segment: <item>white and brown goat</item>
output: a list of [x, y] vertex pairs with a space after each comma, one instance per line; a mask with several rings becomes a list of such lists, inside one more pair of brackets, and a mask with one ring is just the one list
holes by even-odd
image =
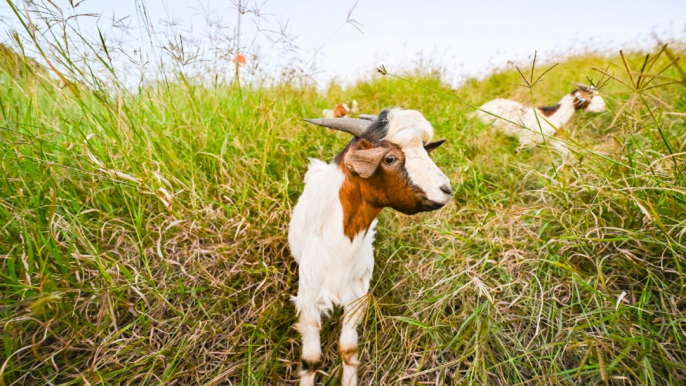
[[323, 109], [322, 114], [323, 118], [343, 118], [347, 117], [352, 113], [356, 113], [358, 109], [358, 104], [356, 100], [352, 100], [350, 106], [345, 103], [340, 103], [335, 106], [333, 110], [327, 109]]
[[288, 238], [291, 252], [299, 266], [299, 287], [294, 301], [300, 319], [295, 326], [302, 336], [301, 386], [314, 386], [315, 371], [321, 360], [320, 332], [322, 315], [329, 315], [335, 306], [343, 306], [344, 314], [339, 349], [343, 361], [342, 386], [357, 386], [358, 348], [357, 327], [365, 312], [364, 308], [355, 302], [368, 293], [374, 265], [373, 246], [377, 216], [384, 207], [390, 207], [403, 213], [410, 214], [439, 209], [450, 201], [452, 192], [448, 178], [429, 157], [428, 153], [442, 144], [444, 140], [432, 142], [433, 129], [430, 123], [417, 111], [395, 108], [383, 110], [379, 116], [366, 116], [362, 119], [341, 118], [306, 120], [312, 123], [352, 134], [354, 138], [329, 164], [312, 158], [304, 179], [305, 187], [292, 213]]
[[[481, 111], [476, 111], [476, 116], [486, 123], [490, 123], [505, 134], [517, 137], [520, 144], [520, 149], [525, 149], [533, 147], [543, 142], [546, 134], [545, 140], [564, 157], [570, 153], [563, 142], [550, 138], [555, 136], [559, 131], [571, 118], [576, 110], [586, 110], [592, 112], [601, 112], [605, 110], [605, 102], [594, 87], [587, 87], [579, 86], [576, 90], [564, 96], [557, 105], [541, 107], [527, 107], [518, 102], [506, 99], [496, 99], [488, 102], [480, 107]], [[490, 112], [498, 117], [489, 114], [483, 111]]]

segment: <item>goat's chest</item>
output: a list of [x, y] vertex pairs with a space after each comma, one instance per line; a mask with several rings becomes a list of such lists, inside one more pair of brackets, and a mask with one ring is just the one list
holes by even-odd
[[354, 238], [352, 242], [347, 238], [331, 239], [310, 239], [306, 251], [300, 259], [300, 280], [302, 284], [315, 290], [319, 295], [319, 300], [324, 308], [328, 308], [332, 305], [345, 305], [366, 294], [368, 290], [373, 271], [374, 262], [373, 247], [375, 220], [370, 229]]

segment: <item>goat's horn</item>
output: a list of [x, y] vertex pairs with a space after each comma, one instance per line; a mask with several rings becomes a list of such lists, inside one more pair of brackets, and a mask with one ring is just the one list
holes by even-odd
[[572, 85], [573, 85], [580, 88], [587, 89], [594, 89], [595, 87], [591, 85], [586, 85], [581, 83], [573, 82]]
[[305, 121], [321, 126], [349, 133], [357, 137], [361, 136], [372, 122], [368, 120], [348, 118], [325, 118], [321, 119], [305, 119]]
[[373, 115], [361, 114], [360, 113], [359, 118], [362, 119], [370, 121], [374, 121], [378, 120], [378, 115]]

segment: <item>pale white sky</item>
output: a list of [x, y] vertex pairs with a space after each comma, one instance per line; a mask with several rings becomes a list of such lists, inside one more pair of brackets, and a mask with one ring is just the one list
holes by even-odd
[[[653, 31], [672, 36], [686, 32], [686, 0], [635, 1], [631, 0], [611, 1], [598, 0], [554, 1], [527, 0], [522, 1], [488, 0], [458, 1], [360, 0], [352, 16], [363, 25], [362, 34], [350, 26], [343, 27], [322, 50], [318, 63], [320, 68], [335, 75], [361, 74], [372, 70], [375, 64], [384, 63], [389, 67], [396, 63], [413, 60], [420, 52], [452, 68], [454, 75], [479, 72], [492, 66], [528, 57], [537, 50], [543, 59], [553, 51], [562, 52], [587, 45], [610, 49], [626, 48], [627, 42], [645, 42]], [[277, 1], [270, 3], [274, 12], [290, 19], [293, 32], [298, 35], [301, 46], [308, 52], [321, 45], [324, 37], [344, 20], [355, 1], [308, 1], [295, 2]]]
[[[250, 46], [250, 51], [259, 51], [263, 69], [299, 57], [302, 64], [315, 65], [318, 71], [314, 77], [321, 84], [334, 77], [344, 80], [373, 75], [375, 66], [384, 63], [389, 70], [395, 71], [422, 56], [448, 68], [448, 75], [457, 80], [464, 75], [477, 75], [495, 66], [528, 58], [537, 50], [542, 60], [552, 59], [555, 52], [562, 53], [578, 50], [586, 46], [610, 50], [647, 46], [653, 43], [650, 33], [657, 32], [665, 39], [686, 36], [686, 0], [654, 0], [649, 2], [630, 0], [581, 0], [561, 2], [536, 0], [510, 1], [501, 0], [459, 1], [359, 0], [351, 16], [358, 24], [359, 30], [344, 21], [355, 4], [356, 0], [266, 0], [250, 0], [249, 7], [259, 3], [262, 17], [246, 16], [243, 20], [242, 44], [248, 45], [257, 28], [274, 31], [285, 26], [298, 50], [294, 52], [284, 51], [283, 46], [271, 42], [263, 36]], [[74, 10], [70, 10], [66, 0], [55, 0], [66, 15], [77, 13], [98, 13], [100, 18], [80, 18], [81, 33], [97, 38], [96, 23], [108, 39], [123, 35], [123, 49], [132, 57], [145, 39], [145, 32], [136, 31], [141, 13], [136, 11], [137, 6], [144, 5], [154, 27], [168, 35], [184, 34], [188, 48], [195, 44], [205, 51], [211, 51], [210, 46], [229, 46], [207, 21], [222, 25], [224, 30], [234, 31], [237, 19], [234, 2], [230, 0], [87, 0]], [[122, 22], [134, 28], [127, 35], [112, 27], [112, 20], [132, 16]], [[9, 8], [4, 4], [0, 9], [0, 17], [6, 25], [14, 26]], [[172, 27], [162, 21], [175, 21]]]

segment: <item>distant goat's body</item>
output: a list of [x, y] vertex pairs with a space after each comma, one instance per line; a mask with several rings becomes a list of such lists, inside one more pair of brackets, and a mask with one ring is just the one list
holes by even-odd
[[[354, 134], [356, 138], [329, 164], [312, 159], [305, 177], [305, 188], [293, 211], [288, 237], [292, 255], [299, 265], [299, 285], [295, 303], [300, 318], [295, 328], [302, 334], [302, 353], [301, 386], [314, 386], [315, 370], [321, 360], [321, 347], [320, 343], [321, 315], [328, 315], [335, 306], [343, 306], [345, 311], [339, 347], [343, 362], [342, 386], [357, 386], [357, 351], [358, 341], [357, 326], [363, 318], [366, 306], [355, 302], [368, 293], [374, 265], [373, 246], [377, 214], [386, 206], [408, 214], [438, 209], [450, 200], [450, 187], [447, 179], [426, 154], [440, 145], [442, 141], [426, 144], [433, 134], [430, 124], [416, 111], [394, 109], [385, 111], [374, 121], [335, 119], [311, 121], [321, 125]], [[346, 128], [346, 123], [358, 127]]]
[[333, 110], [327, 109], [322, 110], [322, 118], [341, 118], [348, 117], [352, 113], [356, 113], [357, 111], [358, 105], [356, 100], [352, 100], [351, 104], [352, 108], [347, 105], [349, 104], [344, 103], [340, 103], [335, 106]]
[[485, 122], [490, 123], [505, 134], [517, 137], [520, 143], [520, 148], [530, 148], [542, 143], [545, 139], [549, 143], [564, 156], [568, 156], [568, 150], [564, 143], [550, 138], [556, 135], [561, 128], [570, 120], [576, 110], [583, 109], [593, 112], [600, 112], [604, 110], [605, 104], [603, 100], [594, 89], [580, 88], [562, 98], [557, 105], [542, 107], [527, 107], [515, 101], [504, 99], [496, 99], [489, 102], [480, 107], [481, 110], [487, 111], [504, 119], [499, 118], [478, 110], [475, 115]]

